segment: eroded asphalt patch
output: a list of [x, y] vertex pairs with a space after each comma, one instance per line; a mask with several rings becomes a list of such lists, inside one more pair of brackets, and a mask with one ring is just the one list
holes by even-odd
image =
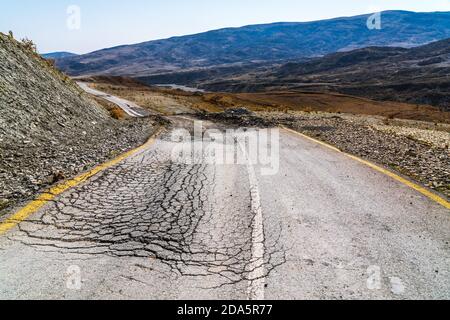
[[[162, 135], [153, 146], [102, 172], [87, 182], [62, 195], [20, 225], [7, 236], [8, 241], [0, 243], [0, 253], [23, 247], [32, 248], [28, 254], [35, 252], [45, 252], [52, 260], [71, 261], [95, 259], [102, 256], [121, 265], [129, 263], [142, 266], [152, 260], [148, 272], [164, 272], [169, 280], [173, 277], [187, 277], [204, 278], [192, 286], [209, 289], [238, 284], [245, 286], [252, 285], [254, 274], [263, 277], [285, 261], [283, 249], [275, 242], [268, 246], [263, 237], [264, 257], [256, 262], [252, 254], [255, 242], [253, 226], [256, 213], [252, 209], [252, 197], [246, 165], [185, 164], [172, 161], [173, 143], [170, 130]], [[35, 274], [35, 278], [43, 277], [43, 287], [39, 290], [53, 294], [52, 289], [45, 284], [49, 275]], [[11, 296], [13, 288], [0, 288], [0, 295]], [[178, 120], [176, 126], [184, 126], [184, 120]], [[37, 259], [37, 255], [27, 257], [28, 261]], [[141, 275], [142, 284], [147, 283], [146, 277]], [[108, 274], [97, 274], [96, 277], [108, 277]], [[23, 272], [32, 272], [32, 267]], [[134, 275], [120, 275], [125, 278]], [[255, 272], [256, 268], [265, 272]]]

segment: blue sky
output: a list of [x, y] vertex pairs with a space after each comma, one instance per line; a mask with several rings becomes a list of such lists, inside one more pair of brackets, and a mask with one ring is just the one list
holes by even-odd
[[[36, 42], [40, 52], [65, 51], [84, 53], [111, 46], [134, 43], [180, 35], [191, 34], [224, 27], [236, 27], [250, 24], [286, 21], [309, 21], [342, 16], [347, 16], [384, 10], [396, 9], [415, 11], [450, 11], [450, 0], [300, 0], [126, 0], [0, 0], [1, 4], [0, 19], [0, 31], [5, 33], [13, 29], [16, 38], [28, 37]], [[67, 24], [67, 20], [75, 15], [68, 16], [67, 9], [71, 4], [80, 7], [80, 29], [70, 29]]]

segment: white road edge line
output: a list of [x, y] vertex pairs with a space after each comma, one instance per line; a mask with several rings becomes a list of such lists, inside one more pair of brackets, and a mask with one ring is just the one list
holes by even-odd
[[255, 171], [246, 152], [245, 146], [241, 144], [239, 145], [247, 160], [247, 169], [249, 178], [251, 201], [251, 209], [254, 216], [252, 226], [252, 255], [251, 262], [249, 266], [250, 267], [248, 291], [247, 291], [249, 300], [265, 300], [265, 294], [264, 290], [265, 286], [265, 271], [264, 262], [265, 246], [264, 231], [262, 210], [259, 189]]

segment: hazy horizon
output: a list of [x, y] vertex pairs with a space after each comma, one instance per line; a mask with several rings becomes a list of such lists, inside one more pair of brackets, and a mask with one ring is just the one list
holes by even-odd
[[6, 33], [11, 29], [17, 38], [31, 38], [37, 45], [39, 52], [44, 53], [65, 51], [81, 54], [116, 46], [199, 33], [218, 29], [258, 24], [282, 22], [304, 22], [359, 15], [388, 10], [401, 10], [419, 12], [450, 11], [450, 1], [439, 0], [424, 2], [399, 0], [395, 4], [387, 0], [365, 1], [356, 1], [345, 0], [338, 3], [328, 0], [317, 0], [313, 3], [297, 0], [270, 1], [266, 0], [249, 0], [244, 3], [238, 0], [226, 1], [216, 1], [194, 0], [189, 3], [179, 0], [174, 0], [170, 2], [135, 0], [124, 3], [110, 3], [105, 0], [89, 1], [85, 0], [73, 1], [62, 0], [56, 3], [50, 0], [36, 1], [24, 0], [5, 4], [6, 8], [0, 12], [0, 31]]

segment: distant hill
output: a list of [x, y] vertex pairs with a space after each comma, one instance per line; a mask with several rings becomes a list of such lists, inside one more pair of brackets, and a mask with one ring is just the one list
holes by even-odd
[[192, 70], [215, 66], [225, 67], [297, 59], [307, 57], [316, 57], [339, 51], [346, 51], [369, 46], [388, 46], [410, 48], [450, 37], [450, 12], [420, 13], [401, 11], [386, 11], [381, 14], [382, 30], [368, 30], [366, 21], [370, 15], [364, 15], [311, 22], [297, 23], [279, 23], [222, 29], [204, 33], [106, 49], [79, 56], [57, 59], [57, 67], [72, 75], [100, 75], [145, 76], [164, 73]]
[[385, 100], [434, 105], [450, 112], [450, 38], [418, 47], [409, 49], [390, 47], [370, 47], [347, 52], [334, 53], [321, 58], [317, 58], [297, 63], [293, 62], [273, 67], [269, 70], [265, 71], [236, 75], [226, 78], [188, 83], [190, 85], [198, 85], [209, 90], [218, 91], [248, 92], [274, 90], [294, 90], [329, 91], [366, 97], [378, 100]]
[[46, 59], [60, 59], [65, 58], [78, 56], [78, 55], [73, 53], [67, 52], [54, 52], [52, 53], [42, 54], [42, 58], [43, 57]]

